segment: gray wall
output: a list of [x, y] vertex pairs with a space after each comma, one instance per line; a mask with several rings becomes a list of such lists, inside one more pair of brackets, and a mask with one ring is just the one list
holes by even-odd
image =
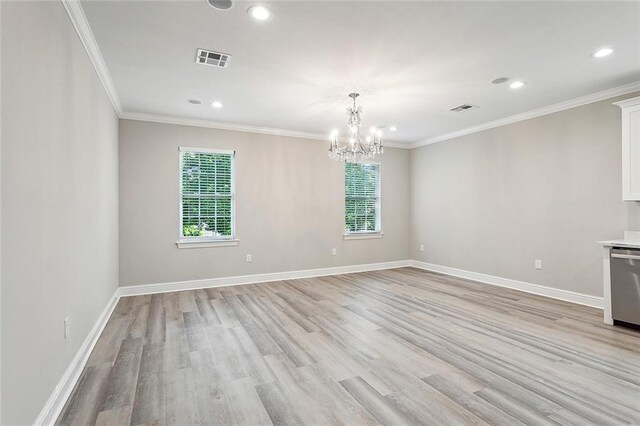
[[[413, 259], [602, 297], [602, 278], [601, 249], [595, 241], [622, 237], [623, 230], [639, 228], [640, 209], [638, 203], [621, 201], [621, 112], [612, 102], [636, 96], [627, 95], [422, 147], [411, 151], [411, 254]], [[534, 270], [534, 259], [543, 260], [543, 270]], [[425, 252], [419, 252], [419, 244], [424, 244]]]
[[[387, 149], [381, 158], [382, 190], [382, 223], [384, 238], [375, 240], [343, 241], [344, 165], [327, 157], [328, 142], [175, 125], [126, 120], [121, 120], [120, 126], [120, 285], [134, 285], [308, 269], [409, 259], [409, 151], [400, 149]], [[178, 187], [178, 146], [236, 149], [236, 234], [240, 241], [238, 246], [190, 249], [177, 249], [176, 244], [179, 230]], [[252, 254], [253, 263], [245, 263], [246, 254]], [[331, 256], [331, 248], [337, 248], [337, 256]]]
[[[25, 424], [33, 422], [118, 285], [144, 284], [401, 260], [409, 258], [601, 296], [600, 250], [594, 241], [621, 236], [623, 230], [640, 228], [639, 204], [621, 202], [620, 110], [609, 100], [413, 150], [388, 149], [382, 158], [383, 240], [343, 241], [343, 165], [326, 158], [326, 142], [200, 128], [124, 120], [119, 123], [60, 2], [2, 2], [1, 34], [2, 151], [0, 177], [2, 271], [1, 327], [2, 424]], [[237, 149], [237, 247], [178, 249], [178, 150], [178, 146]], [[72, 317], [72, 335], [63, 339], [63, 318]], [[543, 271], [533, 269], [534, 258], [543, 260]], [[252, 253], [254, 262], [246, 264], [245, 254]]]
[[1, 224], [2, 222], [2, 133], [2, 89], [2, 33], [1, 29], [2, 21], [2, 1], [0, 1], [0, 423], [2, 423], [2, 367], [2, 288], [2, 252], [1, 254], [2, 228]]
[[[28, 424], [33, 422], [114, 292], [118, 283], [117, 253], [118, 247], [118, 172], [117, 157], [118, 120], [106, 96], [87, 55], [61, 3], [56, 2], [3, 2], [1, 26], [2, 54], [2, 179], [2, 343], [2, 424]], [[72, 326], [70, 339], [64, 340], [63, 319], [71, 316]]]

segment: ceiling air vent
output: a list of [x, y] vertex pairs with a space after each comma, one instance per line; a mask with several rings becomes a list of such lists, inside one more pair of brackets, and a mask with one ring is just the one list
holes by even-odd
[[456, 112], [460, 112], [468, 110], [472, 108], [476, 108], [476, 106], [468, 104], [463, 104], [461, 105], [460, 105], [450, 109], [450, 111]]
[[229, 63], [231, 55], [223, 53], [201, 49], [198, 49], [196, 59], [196, 63], [206, 65], [223, 68], [227, 67]]

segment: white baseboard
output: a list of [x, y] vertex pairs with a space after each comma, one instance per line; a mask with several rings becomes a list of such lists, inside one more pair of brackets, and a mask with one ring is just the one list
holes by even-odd
[[77, 382], [94, 347], [97, 341], [104, 329], [120, 297], [118, 288], [99, 317], [55, 388], [44, 407], [35, 421], [34, 425], [53, 425], [57, 419]]
[[249, 275], [197, 280], [126, 286], [120, 286], [120, 295], [125, 296], [140, 295], [206, 288], [231, 286], [235, 285], [250, 284], [305, 278], [361, 272], [397, 268], [411, 266], [411, 260], [402, 260], [387, 262], [334, 267], [293, 271]]
[[53, 425], [58, 417], [78, 380], [93, 348], [106, 325], [120, 297], [215, 287], [220, 287], [314, 277], [381, 270], [412, 266], [421, 269], [517, 290], [602, 309], [603, 305], [603, 298], [494, 276], [413, 260], [397, 261], [294, 271], [176, 282], [119, 287], [114, 294], [68, 367], [34, 424], [39, 425]]
[[276, 281], [353, 273], [412, 266], [421, 269], [517, 290], [583, 305], [603, 309], [603, 298], [595, 296], [519, 281], [430, 263], [413, 260], [397, 261], [304, 270], [217, 278], [130, 286], [120, 287], [119, 296], [129, 296], [218, 287], [271, 282]]
[[512, 289], [565, 301], [597, 308], [603, 309], [604, 302], [602, 297], [594, 296], [540, 285], [474, 272], [420, 261], [412, 260], [411, 265], [417, 268], [448, 275], [467, 279], [493, 285]]
[[411, 266], [411, 260], [398, 261], [327, 268], [284, 272], [188, 281], [143, 285], [119, 287], [111, 298], [55, 388], [44, 407], [35, 421], [34, 425], [53, 425], [62, 411], [66, 402], [74, 388], [98, 339], [103, 331], [119, 299], [124, 296], [140, 295], [213, 287], [218, 287], [285, 280], [289, 279], [304, 278], [388, 269]]

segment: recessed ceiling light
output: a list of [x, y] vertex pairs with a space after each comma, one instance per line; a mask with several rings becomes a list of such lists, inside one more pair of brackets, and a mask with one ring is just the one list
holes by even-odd
[[396, 126], [392, 126], [388, 129], [392, 132], [394, 132], [398, 130], [398, 127]]
[[515, 89], [517, 89], [522, 87], [526, 84], [524, 82], [520, 81], [514, 81], [514, 82], [510, 84], [510, 88]]
[[602, 48], [592, 53], [591, 56], [595, 57], [596, 58], [600, 58], [608, 56], [613, 53], [614, 49], [612, 48]]
[[188, 102], [195, 105], [198, 105], [202, 103], [203, 102], [197, 99], [189, 99]]
[[215, 101], [211, 103], [211, 106], [215, 108], [222, 108], [223, 106], [223, 104], [222, 103], [218, 101]]
[[271, 15], [271, 10], [266, 7], [258, 5], [254, 5], [256, 6], [253, 6], [248, 9], [248, 13], [254, 18], [258, 20], [267, 20]]
[[499, 77], [501, 78], [497, 78], [491, 81], [492, 84], [501, 84], [505, 83], [510, 79], [506, 77]]

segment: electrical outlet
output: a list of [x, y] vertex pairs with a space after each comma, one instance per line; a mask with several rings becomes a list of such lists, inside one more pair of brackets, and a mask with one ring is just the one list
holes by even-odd
[[542, 261], [540, 260], [535, 260], [535, 269], [537, 269], [541, 270], [542, 268]]
[[251, 263], [252, 261], [252, 256], [251, 254], [247, 254], [246, 257], [246, 261], [247, 263]]
[[67, 339], [70, 337], [71, 331], [71, 322], [70, 317], [66, 317], [64, 320], [64, 338]]
[[419, 249], [421, 252], [424, 252], [424, 244], [420, 244]]
[[334, 248], [332, 250], [332, 255], [335, 256], [337, 255], [337, 250], [338, 249]]

